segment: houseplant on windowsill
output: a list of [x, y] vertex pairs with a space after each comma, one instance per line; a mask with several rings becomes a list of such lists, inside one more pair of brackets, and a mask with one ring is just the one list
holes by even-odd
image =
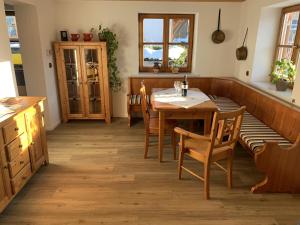
[[293, 88], [296, 72], [296, 68], [293, 62], [287, 59], [276, 60], [274, 71], [270, 74], [272, 83], [276, 84], [276, 87], [277, 91], [286, 91], [288, 87]]

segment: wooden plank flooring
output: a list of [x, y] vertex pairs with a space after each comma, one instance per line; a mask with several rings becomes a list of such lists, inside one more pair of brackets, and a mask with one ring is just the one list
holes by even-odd
[[[211, 189], [212, 200], [207, 201], [203, 199], [203, 184], [184, 172], [184, 180], [178, 181], [177, 176], [177, 162], [172, 160], [171, 148], [166, 148], [165, 153], [166, 162], [160, 164], [157, 159], [156, 139], [152, 140], [153, 147], [150, 147], [150, 159], [143, 160], [143, 124], [139, 123], [129, 130], [126, 119], [117, 119], [110, 126], [100, 122], [71, 122], [60, 126], [48, 135], [50, 160], [51, 164], [42, 168], [0, 216], [0, 225], [76, 225], [80, 224], [93, 225], [103, 224], [112, 225], [221, 225], [283, 225], [287, 224], [296, 225], [300, 224], [300, 195], [274, 194], [255, 195], [250, 193], [250, 188], [261, 176], [256, 170], [252, 160], [242, 148], [237, 149], [233, 175], [235, 187], [231, 190], [227, 189], [225, 175], [214, 166], [212, 170]], [[188, 159], [188, 165], [201, 173], [201, 165]]]

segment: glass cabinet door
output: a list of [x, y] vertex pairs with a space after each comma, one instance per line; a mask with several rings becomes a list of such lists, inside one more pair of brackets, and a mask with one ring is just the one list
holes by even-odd
[[83, 47], [82, 51], [83, 63], [82, 62], [83, 68], [83, 77], [85, 85], [85, 91], [84, 91], [87, 96], [85, 97], [86, 101], [85, 101], [87, 116], [90, 117], [97, 117], [95, 114], [100, 115], [98, 114], [103, 114], [102, 93], [101, 84], [102, 80], [101, 63], [101, 47], [88, 46], [87, 47]]
[[78, 60], [79, 58], [79, 48], [74, 47], [70, 48], [66, 47], [64, 47], [61, 49], [64, 61], [64, 70], [66, 82], [66, 96], [69, 110], [69, 114], [74, 114], [74, 115], [78, 114], [80, 115], [84, 113], [83, 105], [82, 92], [82, 82], [79, 71], [80, 71]]

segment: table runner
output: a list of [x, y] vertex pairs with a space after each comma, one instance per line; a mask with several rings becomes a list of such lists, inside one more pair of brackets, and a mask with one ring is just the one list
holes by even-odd
[[210, 100], [210, 98], [205, 94], [201, 91], [188, 90], [188, 93], [186, 97], [178, 96], [175, 89], [173, 88], [169, 88], [171, 89], [167, 89], [153, 93], [154, 99], [156, 101], [164, 103], [168, 103], [177, 106], [187, 109], [202, 103]]

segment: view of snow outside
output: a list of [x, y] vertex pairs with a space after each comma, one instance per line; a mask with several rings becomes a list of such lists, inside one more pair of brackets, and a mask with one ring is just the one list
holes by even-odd
[[[144, 43], [158, 43], [163, 42], [163, 23], [164, 23], [163, 19], [144, 19]], [[144, 66], [148, 67], [152, 67], [156, 61], [157, 62], [162, 63], [163, 57], [163, 45], [159, 45], [146, 44], [144, 47]], [[172, 43], [179, 43], [178, 45], [170, 45], [169, 48], [169, 60], [175, 60], [179, 58], [185, 51], [187, 51], [186, 47], [182, 45], [179, 45], [181, 43], [188, 43], [188, 36], [186, 31], [184, 35], [178, 35], [174, 34], [173, 36]], [[171, 22], [173, 20], [170, 20], [170, 25], [172, 29]], [[189, 21], [184, 21], [187, 22]]]

